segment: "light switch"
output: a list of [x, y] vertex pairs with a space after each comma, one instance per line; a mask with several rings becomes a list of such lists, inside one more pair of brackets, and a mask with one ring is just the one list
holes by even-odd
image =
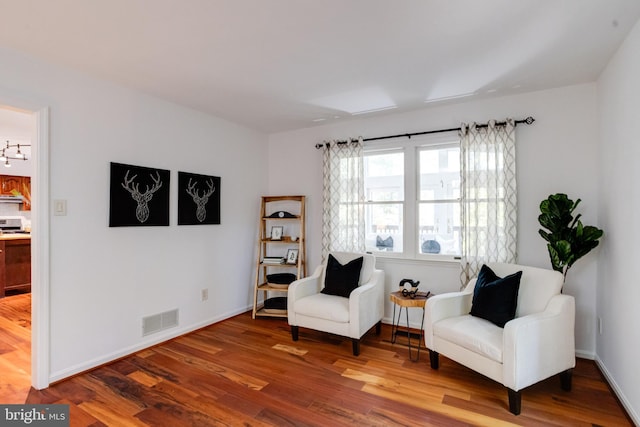
[[54, 216], [66, 216], [67, 214], [67, 201], [65, 200], [54, 200], [53, 207], [53, 212]]

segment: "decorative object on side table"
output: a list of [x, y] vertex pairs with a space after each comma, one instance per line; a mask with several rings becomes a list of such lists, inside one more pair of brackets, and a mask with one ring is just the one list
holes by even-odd
[[[400, 291], [404, 297], [406, 297], [415, 298], [420, 281], [414, 281], [410, 279], [402, 279], [399, 284]], [[411, 288], [410, 290], [405, 288], [407, 283], [410, 284]]]
[[573, 217], [574, 212], [581, 200], [574, 201], [568, 198], [566, 194], [559, 193], [550, 196], [540, 203], [540, 213], [538, 220], [541, 226], [548, 230], [539, 229], [539, 234], [548, 242], [547, 246], [553, 269], [562, 273], [565, 279], [568, 271], [576, 261], [598, 246], [599, 240], [604, 235], [604, 231], [594, 226], [584, 226], [580, 220], [581, 214]]

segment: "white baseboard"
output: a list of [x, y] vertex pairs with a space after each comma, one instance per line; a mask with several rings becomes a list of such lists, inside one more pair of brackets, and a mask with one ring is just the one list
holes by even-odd
[[164, 333], [160, 333], [156, 334], [150, 339], [145, 340], [135, 345], [121, 349], [117, 351], [56, 372], [52, 372], [49, 377], [49, 384], [53, 383], [95, 368], [133, 354], [161, 343], [178, 337], [229, 318], [246, 312], [252, 308], [252, 305], [222, 314], [183, 328], [176, 329], [172, 328]]
[[594, 360], [605, 377], [607, 381], [620, 401], [625, 410], [636, 426], [640, 426], [640, 414], [636, 411], [640, 408], [634, 408], [631, 403], [627, 398], [617, 383], [600, 358], [596, 356]]
[[576, 349], [575, 352], [576, 357], [591, 360], [595, 360], [596, 356], [594, 352], [584, 350]]

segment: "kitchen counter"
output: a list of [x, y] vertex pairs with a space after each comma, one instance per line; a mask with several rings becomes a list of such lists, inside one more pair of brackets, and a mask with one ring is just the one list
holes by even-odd
[[30, 239], [32, 235], [28, 234], [22, 233], [18, 233], [10, 234], [12, 233], [8, 234], [0, 234], [0, 240], [11, 240], [26, 239]]

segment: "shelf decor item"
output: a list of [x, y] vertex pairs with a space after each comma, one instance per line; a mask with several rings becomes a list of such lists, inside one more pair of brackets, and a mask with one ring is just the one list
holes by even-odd
[[271, 227], [271, 237], [270, 235], [271, 240], [278, 240], [276, 241], [282, 240], [283, 236], [283, 226], [275, 226]]
[[268, 216], [270, 217], [268, 218], [295, 218], [295, 215], [292, 214], [286, 211], [277, 211]]
[[252, 317], [263, 316], [287, 318], [287, 292], [291, 283], [306, 276], [305, 243], [305, 196], [262, 196], [258, 228], [259, 230]]
[[296, 264], [297, 262], [299, 249], [288, 249], [286, 259], [286, 263], [289, 264]]
[[283, 284], [288, 285], [297, 279], [296, 275], [292, 273], [276, 273], [272, 274], [267, 274], [267, 282], [273, 284]]
[[169, 226], [169, 202], [170, 170], [165, 170], [110, 162], [110, 194], [109, 227], [134, 226]]

